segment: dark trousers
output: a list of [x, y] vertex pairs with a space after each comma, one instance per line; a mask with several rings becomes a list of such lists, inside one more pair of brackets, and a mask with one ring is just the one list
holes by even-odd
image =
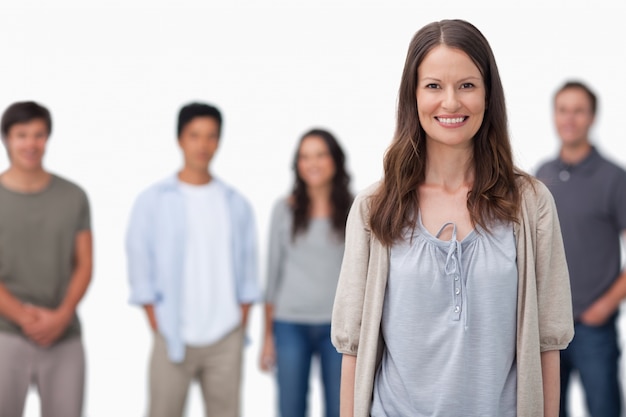
[[560, 417], [568, 417], [567, 409], [569, 381], [571, 373], [576, 370], [580, 377], [586, 401], [588, 412], [591, 417], [620, 417], [621, 409], [621, 393], [619, 381], [619, 361], [620, 353], [616, 325], [617, 313], [601, 326], [590, 326], [580, 323], [575, 323], [575, 336], [566, 350], [561, 351], [561, 406]]

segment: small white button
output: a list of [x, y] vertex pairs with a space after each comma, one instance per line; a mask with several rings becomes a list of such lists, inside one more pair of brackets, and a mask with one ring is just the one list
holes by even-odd
[[459, 313], [460, 312], [460, 308], [459, 306], [455, 306], [454, 311], [455, 313]]
[[460, 293], [460, 289], [458, 288], [455, 289], [455, 294], [458, 295]]
[[559, 172], [559, 179], [563, 182], [567, 182], [570, 178], [570, 172], [566, 170], [563, 170]]
[[454, 278], [455, 281], [458, 281], [459, 280], [459, 276], [457, 275], [455, 275]]

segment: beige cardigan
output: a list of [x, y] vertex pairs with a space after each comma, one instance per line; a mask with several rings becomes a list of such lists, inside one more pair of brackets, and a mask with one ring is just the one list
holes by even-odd
[[[534, 179], [529, 181], [521, 179], [522, 199], [519, 221], [514, 228], [517, 250], [518, 281], [517, 346], [517, 417], [543, 417], [543, 390], [540, 352], [565, 349], [574, 335], [569, 277], [558, 218], [553, 197], [543, 184]], [[358, 194], [349, 215], [347, 225], [345, 252], [334, 305], [331, 330], [332, 342], [339, 352], [356, 356], [354, 403], [354, 417], [368, 417], [372, 398], [374, 378], [382, 353], [383, 344], [380, 332], [380, 326], [389, 267], [389, 249], [371, 234], [369, 227], [369, 209], [368, 198], [378, 188], [376, 183]]]

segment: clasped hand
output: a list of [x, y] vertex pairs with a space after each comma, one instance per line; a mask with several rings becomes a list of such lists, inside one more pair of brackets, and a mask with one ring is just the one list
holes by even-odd
[[71, 321], [72, 315], [67, 313], [60, 309], [51, 309], [30, 305], [24, 305], [24, 313], [20, 325], [23, 333], [30, 339], [42, 347], [48, 347], [61, 337]]

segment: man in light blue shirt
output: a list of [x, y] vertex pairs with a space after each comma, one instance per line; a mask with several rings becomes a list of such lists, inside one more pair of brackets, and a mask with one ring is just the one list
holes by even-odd
[[184, 166], [180, 172], [157, 183], [141, 193], [135, 202], [128, 227], [126, 244], [131, 292], [130, 302], [144, 308], [155, 337], [150, 366], [150, 386], [149, 417], [182, 416], [189, 385], [194, 380], [198, 380], [203, 394], [207, 416], [238, 417], [242, 354], [245, 326], [250, 306], [261, 298], [257, 270], [257, 241], [253, 210], [247, 200], [235, 190], [212, 175], [209, 166], [218, 147], [223, 117], [218, 109], [207, 104], [191, 103], [180, 109], [178, 124], [178, 141], [184, 157]]

